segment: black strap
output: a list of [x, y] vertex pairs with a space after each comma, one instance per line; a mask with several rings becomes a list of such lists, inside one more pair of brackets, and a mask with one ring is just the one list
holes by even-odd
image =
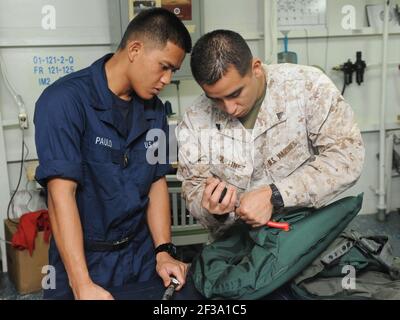
[[84, 245], [86, 251], [103, 252], [117, 251], [122, 249], [129, 245], [133, 239], [134, 239], [137, 234], [137, 231], [141, 228], [144, 223], [144, 219], [141, 219], [141, 222], [134, 229], [121, 239], [110, 242], [105, 241], [101, 241], [85, 240]]
[[90, 251], [103, 252], [120, 250], [124, 248], [131, 242], [134, 237], [134, 234], [130, 234], [130, 235], [119, 240], [113, 242], [91, 241], [89, 240], [85, 241], [85, 250]]

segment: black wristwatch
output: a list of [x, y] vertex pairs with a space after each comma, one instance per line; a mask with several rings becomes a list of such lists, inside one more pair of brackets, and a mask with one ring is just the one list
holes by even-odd
[[272, 191], [271, 198], [271, 202], [273, 206], [275, 212], [278, 212], [284, 208], [284, 202], [280, 192], [279, 191], [275, 184], [270, 184], [270, 187]]
[[176, 246], [172, 243], [164, 243], [155, 248], [155, 255], [156, 255], [161, 252], [166, 252], [172, 257], [175, 259], [177, 258], [177, 251]]

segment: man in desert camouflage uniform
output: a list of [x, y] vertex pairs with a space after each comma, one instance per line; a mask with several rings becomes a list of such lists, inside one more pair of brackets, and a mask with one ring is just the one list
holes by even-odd
[[[204, 92], [186, 112], [176, 131], [179, 145], [179, 160], [178, 177], [182, 182], [183, 193], [190, 213], [205, 226], [215, 232], [222, 231], [238, 218], [255, 227], [263, 226], [271, 219], [274, 212], [294, 207], [321, 207], [345, 190], [355, 184], [360, 175], [364, 159], [364, 148], [359, 128], [355, 122], [353, 112], [331, 80], [319, 70], [311, 67], [287, 64], [263, 65], [260, 59], [253, 57], [244, 39], [237, 33], [225, 30], [217, 30], [203, 36], [196, 44], [192, 51], [191, 62], [192, 73]], [[223, 190], [228, 189], [222, 200]]]

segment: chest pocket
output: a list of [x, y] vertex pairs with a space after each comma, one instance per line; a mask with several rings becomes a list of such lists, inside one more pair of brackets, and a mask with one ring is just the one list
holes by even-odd
[[221, 180], [228, 183], [240, 189], [239, 192], [247, 189], [250, 183], [252, 169], [250, 164], [243, 163], [239, 163], [226, 159], [220, 159], [223, 160], [219, 163], [215, 163], [211, 164], [210, 169], [211, 174], [212, 174]]
[[214, 138], [210, 146], [211, 151], [210, 162], [211, 160], [210, 171], [212, 174], [221, 180], [230, 184], [240, 189], [245, 190], [249, 187], [250, 181], [253, 169], [251, 158], [251, 152], [248, 144], [241, 140], [239, 135], [237, 139], [234, 139], [230, 136], [226, 136], [221, 133], [217, 133]]
[[293, 140], [279, 152], [271, 157], [267, 158], [264, 163], [266, 169], [271, 176], [274, 182], [277, 182], [287, 177], [291, 174], [297, 169], [310, 159], [311, 155], [308, 149], [308, 146], [305, 145], [298, 140]]
[[106, 146], [95, 144], [89, 139], [83, 139], [82, 155], [84, 179], [83, 192], [92, 197], [96, 197], [102, 200], [110, 200], [115, 198], [120, 190], [120, 183], [119, 179], [120, 175], [120, 166], [112, 162], [112, 148]]

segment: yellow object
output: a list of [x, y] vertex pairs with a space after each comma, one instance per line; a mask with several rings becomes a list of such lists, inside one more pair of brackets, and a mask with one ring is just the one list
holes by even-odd
[[178, 167], [178, 162], [172, 162], [171, 165], [172, 168], [177, 169]]
[[185, 25], [187, 29], [189, 32], [190, 33], [195, 33], [196, 27], [196, 25]]
[[38, 168], [39, 162], [37, 161], [31, 161], [33, 162], [29, 162], [26, 168], [26, 173], [28, 182], [29, 181], [34, 181], [35, 179], [35, 173], [37, 166]]

